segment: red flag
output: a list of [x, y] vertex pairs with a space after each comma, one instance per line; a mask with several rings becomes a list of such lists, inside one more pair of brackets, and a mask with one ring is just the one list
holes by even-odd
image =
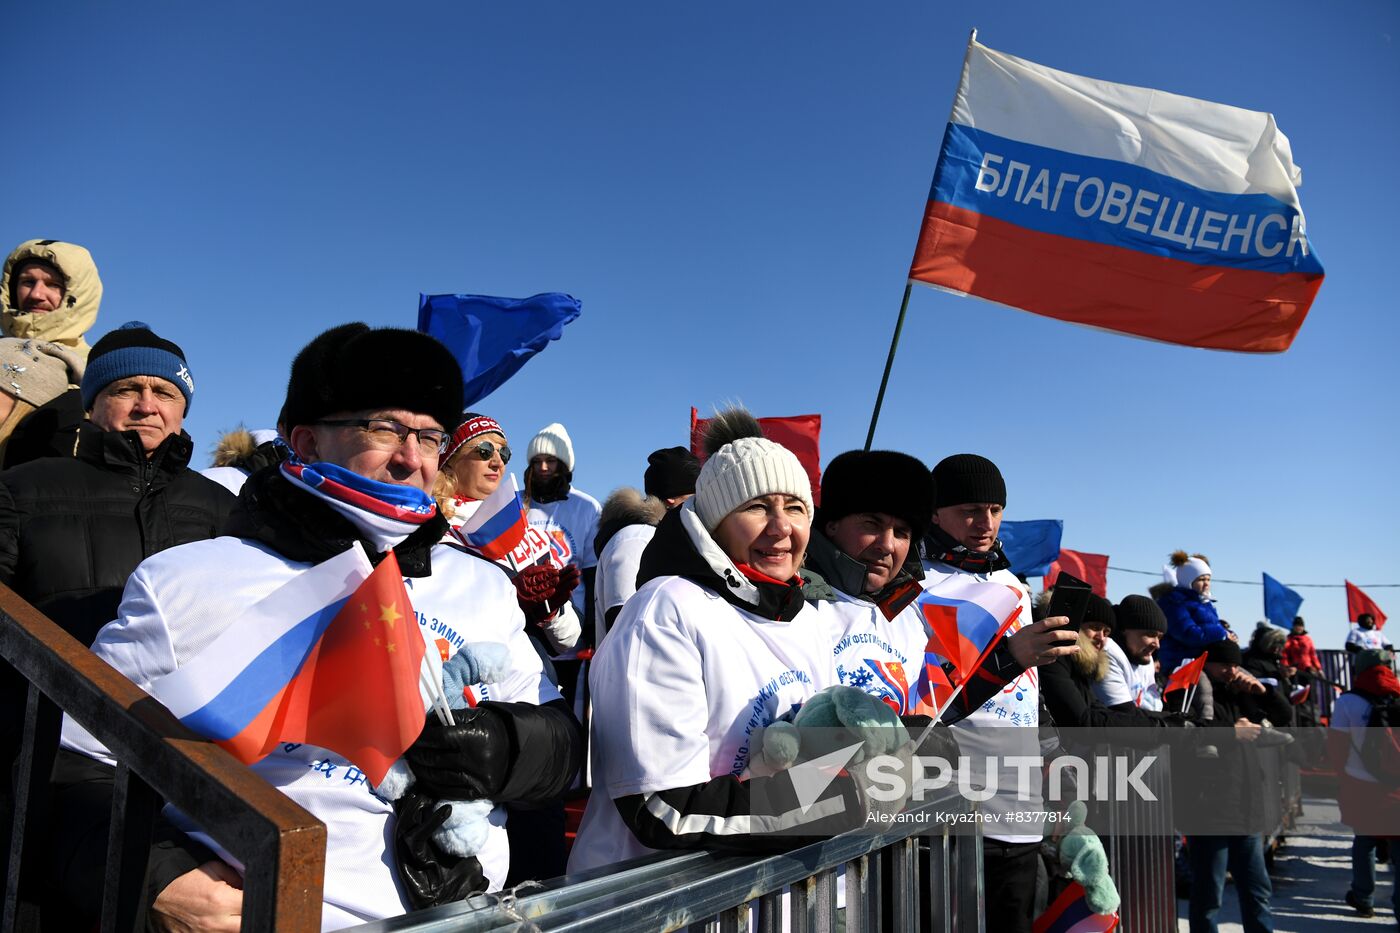
[[1196, 684], [1199, 680], [1207, 659], [1207, 653], [1203, 652], [1198, 658], [1181, 666], [1169, 676], [1163, 693], [1186, 689]]
[[1109, 557], [1105, 555], [1061, 549], [1058, 559], [1052, 564], [1043, 579], [1043, 588], [1048, 589], [1052, 587], [1060, 571], [1063, 570], [1090, 584], [1094, 593], [1107, 599], [1107, 574]]
[[[277, 700], [267, 705], [259, 718], [270, 719], [265, 732], [256, 721], [225, 746], [243, 761], [257, 761], [279, 742], [305, 742], [335, 751], [354, 763], [376, 784], [421, 732], [425, 721], [424, 704], [419, 691], [420, 672], [426, 648], [392, 550], [341, 608]], [[255, 749], [238, 742], [238, 738], [253, 739], [260, 746]]]
[[[765, 437], [783, 446], [793, 453], [806, 470], [811, 484], [814, 504], [820, 505], [820, 463], [819, 440], [821, 425], [821, 416], [817, 414], [785, 417], [766, 417], [757, 419]], [[691, 407], [691, 450], [699, 459], [704, 460], [703, 436], [710, 419], [699, 419], [696, 407]]]
[[1355, 624], [1360, 614], [1369, 613], [1374, 617], [1376, 627], [1378, 630], [1383, 628], [1387, 618], [1374, 601], [1358, 587], [1346, 580], [1345, 584], [1347, 600], [1348, 619]]

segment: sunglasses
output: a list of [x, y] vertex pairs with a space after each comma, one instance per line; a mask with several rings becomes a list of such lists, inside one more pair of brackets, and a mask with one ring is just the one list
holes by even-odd
[[471, 448], [482, 461], [489, 461], [498, 451], [503, 464], [508, 464], [512, 456], [512, 451], [508, 445], [503, 444], [498, 447], [490, 441], [482, 441]]

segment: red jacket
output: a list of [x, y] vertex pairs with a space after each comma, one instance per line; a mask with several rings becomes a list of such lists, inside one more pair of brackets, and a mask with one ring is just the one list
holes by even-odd
[[1301, 670], [1321, 670], [1321, 664], [1310, 635], [1290, 633], [1282, 653], [1283, 663]]

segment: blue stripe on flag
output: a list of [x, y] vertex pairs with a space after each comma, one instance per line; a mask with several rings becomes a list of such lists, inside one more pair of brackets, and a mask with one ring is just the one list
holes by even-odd
[[956, 608], [959, 633], [980, 649], [985, 647], [998, 630], [1003, 620], [999, 620], [979, 604], [966, 600], [942, 597], [931, 591], [925, 591], [919, 598], [920, 602]]
[[266, 648], [220, 692], [201, 708], [183, 717], [181, 721], [196, 731], [216, 741], [226, 740], [238, 734], [265, 708], [267, 704], [298, 672], [326, 629], [347, 601], [348, 597], [327, 606], [298, 623]]
[[475, 545], [481, 545], [496, 540], [512, 528], [520, 518], [523, 508], [518, 492], [513, 497], [475, 529], [467, 530], [472, 521], [467, 522], [462, 529], [463, 536]]
[[[929, 198], [1040, 232], [1121, 247], [1201, 265], [1221, 266], [1277, 273], [1323, 273], [1317, 255], [1297, 244], [1289, 257], [1290, 230], [1299, 212], [1267, 194], [1226, 194], [1204, 190], [1152, 170], [1121, 161], [1085, 156], [1030, 144], [949, 123]], [[976, 189], [982, 159], [989, 152], [1003, 160], [991, 166], [1001, 180], [990, 190]], [[1190, 231], [1190, 246], [1163, 234], [1170, 232], [1182, 236]], [[1117, 183], [1117, 199], [1110, 208], [1110, 189]], [[1030, 168], [1012, 171], [1013, 160]], [[1044, 184], [1036, 183], [1045, 169]], [[1100, 184], [1083, 184], [1093, 177]]]

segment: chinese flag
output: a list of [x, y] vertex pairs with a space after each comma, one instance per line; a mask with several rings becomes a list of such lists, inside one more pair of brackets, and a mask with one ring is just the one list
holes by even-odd
[[1374, 601], [1358, 587], [1346, 580], [1345, 584], [1346, 590], [1348, 617], [1349, 621], [1355, 623], [1360, 614], [1369, 613], [1373, 615], [1377, 629], [1383, 628], [1387, 618]]
[[[770, 417], [757, 419], [765, 437], [783, 446], [793, 453], [806, 470], [811, 484], [814, 504], [820, 505], [820, 463], [819, 440], [821, 425], [821, 415], [814, 414], [785, 417]], [[693, 406], [690, 411], [691, 427], [691, 452], [704, 461], [703, 436], [710, 419], [699, 419], [697, 409]]]
[[1043, 579], [1043, 588], [1048, 589], [1052, 587], [1060, 571], [1064, 570], [1074, 576], [1089, 583], [1094, 593], [1107, 599], [1107, 573], [1109, 556], [1061, 549], [1057, 560], [1052, 564]]
[[255, 755], [247, 756], [249, 750], [229, 747], [243, 761], [258, 760], [280, 742], [303, 742], [333, 750], [355, 764], [377, 785], [392, 764], [419, 735], [425, 723], [425, 708], [418, 684], [426, 646], [409, 601], [397, 561], [392, 550], [346, 601], [278, 698], [266, 706], [259, 718], [269, 717], [265, 731], [255, 723], [232, 739], [262, 737]]

